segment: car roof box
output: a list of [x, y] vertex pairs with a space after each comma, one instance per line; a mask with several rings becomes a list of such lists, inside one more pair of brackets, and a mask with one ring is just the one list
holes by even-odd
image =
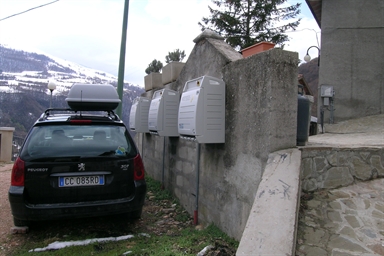
[[109, 84], [86, 84], [74, 83], [71, 88], [66, 99], [67, 103], [72, 110], [81, 111], [108, 111], [116, 109], [121, 100], [120, 101], [116, 88]]

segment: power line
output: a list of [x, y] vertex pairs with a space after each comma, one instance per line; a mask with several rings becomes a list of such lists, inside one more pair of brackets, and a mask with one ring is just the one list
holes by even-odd
[[317, 43], [318, 47], [320, 47], [319, 42], [318, 33], [322, 33], [320, 31], [316, 31], [315, 29], [308, 28], [304, 28], [299, 30], [287, 31], [283, 33], [287, 33], [300, 32], [301, 32], [305, 30], [310, 30], [314, 32], [315, 32]]
[[35, 9], [43, 7], [54, 3], [59, 1], [60, 0], [55, 0], [55, 1], [45, 4], [35, 7], [32, 8], [22, 12], [14, 14], [4, 18], [0, 19], [0, 21], [2, 21], [9, 18], [25, 13]]

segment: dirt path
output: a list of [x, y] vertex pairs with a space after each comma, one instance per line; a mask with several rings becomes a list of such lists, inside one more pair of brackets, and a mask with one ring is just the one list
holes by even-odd
[[8, 191], [10, 184], [11, 171], [13, 164], [8, 164], [0, 163], [0, 254], [3, 255], [5, 251], [6, 251], [13, 246], [18, 245], [20, 242], [21, 236], [12, 236], [10, 230], [13, 225], [13, 222], [9, 203], [8, 196]]

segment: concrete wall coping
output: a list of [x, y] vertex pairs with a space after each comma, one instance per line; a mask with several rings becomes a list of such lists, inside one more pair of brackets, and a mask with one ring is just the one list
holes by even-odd
[[210, 38], [217, 39], [223, 41], [224, 41], [224, 37], [221, 36], [215, 32], [209, 29], [205, 29], [202, 33], [197, 36], [193, 41], [194, 43], [198, 43], [200, 41], [204, 39]]
[[224, 42], [225, 41], [209, 38], [207, 38], [206, 41], [207, 41], [212, 45], [226, 58], [228, 62], [233, 62], [238, 60], [243, 59], [243, 56], [238, 52], [234, 50], [231, 46]]
[[12, 132], [16, 129], [13, 127], [0, 127], [0, 132], [3, 131], [12, 131]]
[[296, 148], [278, 151], [270, 154], [261, 182], [258, 188], [256, 196], [243, 234], [236, 255], [295, 255], [296, 235], [296, 227], [300, 198], [300, 181], [301, 151]]

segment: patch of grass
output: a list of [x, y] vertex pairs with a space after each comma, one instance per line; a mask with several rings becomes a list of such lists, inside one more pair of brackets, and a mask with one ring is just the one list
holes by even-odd
[[147, 188], [149, 193], [147, 195], [148, 199], [152, 194], [154, 196], [153, 200], [154, 200], [161, 203], [161, 201], [167, 200], [171, 200], [172, 204], [176, 204], [176, 213], [175, 220], [180, 222], [184, 222], [188, 221], [191, 217], [189, 215], [180, 205], [179, 201], [173, 198], [171, 193], [167, 190], [162, 188], [160, 182], [157, 181], [150, 177], [146, 176]]
[[150, 193], [147, 193], [147, 197], [149, 197], [153, 195], [155, 200], [157, 201], [166, 200], [171, 200], [172, 198], [172, 194], [167, 190], [162, 188], [160, 183], [156, 181], [152, 178], [148, 176], [146, 176], [145, 181], [146, 179], [147, 187], [147, 191]]
[[175, 216], [175, 220], [181, 222], [185, 222], [189, 220], [190, 218], [191, 220], [191, 218], [187, 212], [185, 211], [178, 211], [177, 215]]
[[[178, 201], [174, 199], [169, 191], [161, 189], [160, 183], [147, 176], [148, 193], [147, 198], [147, 210], [142, 219], [134, 221], [123, 218], [108, 217], [104, 218], [91, 218], [84, 220], [74, 220], [54, 222], [43, 222], [32, 229], [19, 246], [14, 249], [9, 255], [26, 255], [30, 256], [59, 255], [121, 255], [130, 252], [126, 255], [175, 256], [195, 255], [205, 247], [209, 245], [214, 246], [215, 253], [207, 255], [235, 255], [238, 242], [229, 237], [213, 224], [202, 230], [198, 230], [192, 225], [191, 217], [180, 205]], [[134, 237], [127, 240], [115, 242], [95, 243], [82, 246], [73, 246], [54, 251], [40, 252], [27, 252], [32, 249], [42, 248], [55, 241], [74, 241], [95, 238], [123, 236], [131, 233]], [[163, 213], [162, 208], [172, 208], [173, 219], [171, 223], [162, 226], [158, 223], [171, 218], [168, 213]], [[171, 224], [175, 222], [183, 222], [183, 225]]]
[[186, 230], [183, 230], [181, 234], [177, 236], [172, 236], [164, 235], [160, 236], [152, 235], [149, 237], [138, 235], [131, 239], [125, 241], [102, 243], [95, 243], [83, 246], [77, 246], [69, 247], [54, 251], [40, 252], [28, 252], [30, 245], [26, 244], [19, 250], [11, 255], [42, 255], [55, 255], [59, 256], [72, 255], [121, 255], [124, 253], [131, 252], [130, 255], [142, 255], [161, 256], [170, 255], [174, 256], [185, 255], [195, 255], [205, 247], [209, 245], [217, 246], [217, 241], [221, 239], [222, 244], [227, 244], [227, 246], [238, 245], [230, 239], [226, 242], [222, 239], [222, 235], [216, 231], [212, 232], [212, 230], [218, 229], [212, 225], [205, 230], [200, 231], [190, 228]]

